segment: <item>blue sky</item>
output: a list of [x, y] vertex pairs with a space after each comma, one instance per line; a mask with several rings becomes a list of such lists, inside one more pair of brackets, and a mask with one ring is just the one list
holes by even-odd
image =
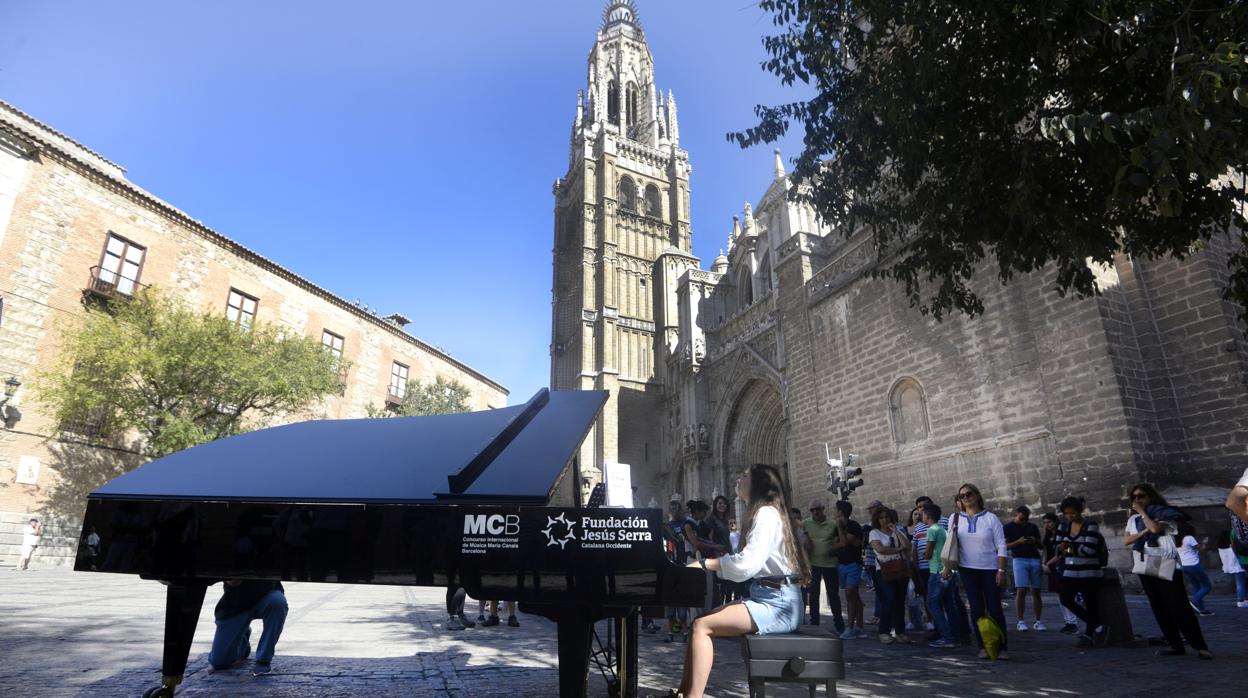
[[[586, 59], [601, 19], [602, 0], [439, 2], [122, 2], [44, 0], [6, 3], [0, 14], [0, 97], [127, 168], [128, 178], [219, 231], [340, 295], [413, 318], [409, 330], [506, 385], [517, 402], [548, 383], [553, 181], [565, 172], [576, 93], [585, 84]], [[798, 97], [759, 67], [770, 19], [749, 0], [636, 0], [655, 61], [657, 83], [678, 97], [682, 144], [691, 157], [694, 250], [706, 266], [724, 244], [734, 212], [760, 196], [771, 178], [771, 147], [743, 150], [725, 140], [725, 133], [754, 125], [753, 106]], [[787, 159], [795, 155], [801, 138], [782, 144]]]

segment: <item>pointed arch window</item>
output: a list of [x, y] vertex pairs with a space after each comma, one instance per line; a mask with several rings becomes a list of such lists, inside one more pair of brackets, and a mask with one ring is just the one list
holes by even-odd
[[632, 212], [637, 211], [637, 190], [633, 180], [628, 176], [623, 176], [620, 181], [619, 188], [619, 204], [621, 209]]
[[739, 274], [739, 307], [742, 309], [752, 305], [754, 299], [752, 279], [748, 268], [743, 267]]
[[658, 187], [653, 184], [648, 184], [645, 188], [645, 215], [657, 218], [662, 218], [662, 210], [660, 194]]
[[635, 83], [630, 82], [627, 86], [626, 91], [625, 103], [626, 125], [631, 128], [636, 125], [639, 111], [638, 104], [638, 90]]
[[615, 80], [609, 80], [607, 88], [607, 115], [609, 123], [618, 125], [620, 118], [620, 101], [619, 86]]
[[897, 380], [889, 394], [889, 405], [894, 441], [898, 446], [912, 444], [926, 440], [931, 435], [925, 394], [922, 387], [915, 379], [907, 377]]

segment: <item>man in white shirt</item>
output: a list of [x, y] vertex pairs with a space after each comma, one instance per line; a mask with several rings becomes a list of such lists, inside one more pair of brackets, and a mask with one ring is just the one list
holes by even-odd
[[1243, 522], [1248, 523], [1248, 469], [1246, 469], [1237, 484], [1233, 486], [1228, 496], [1225, 506], [1237, 517]]
[[27, 570], [30, 561], [41, 540], [42, 526], [40, 522], [35, 518], [31, 518], [23, 533], [18, 570]]

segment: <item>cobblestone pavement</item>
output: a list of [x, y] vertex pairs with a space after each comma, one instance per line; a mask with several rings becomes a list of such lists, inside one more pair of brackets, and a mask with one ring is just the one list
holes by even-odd
[[[206, 663], [218, 586], [210, 589], [191, 653], [191, 663], [179, 696], [336, 696], [345, 695], [463, 697], [556, 695], [557, 667], [553, 625], [541, 618], [521, 615], [521, 628], [480, 628], [454, 633], [443, 630], [443, 593], [437, 589], [287, 583], [291, 611], [271, 675], [255, 679], [248, 668], [212, 673]], [[1248, 610], [1236, 609], [1230, 597], [1218, 596], [1209, 603], [1218, 614], [1202, 623], [1217, 660], [1202, 663], [1193, 656], [1159, 660], [1150, 648], [1075, 650], [1069, 637], [1053, 632], [1010, 633], [1012, 661], [992, 663], [976, 660], [969, 648], [945, 653], [923, 647], [884, 647], [873, 641], [852, 641], [846, 647], [848, 680], [840, 685], [842, 696], [1066, 696], [1231, 695], [1248, 663]], [[0, 567], [0, 696], [136, 696], [158, 682], [163, 620], [163, 586], [129, 576], [77, 573], [62, 569], [33, 569], [24, 573]], [[662, 636], [642, 635], [642, 693], [663, 691], [677, 684], [684, 645], [662, 643]], [[710, 696], [746, 696], [738, 643], [718, 640]], [[1137, 634], [1157, 633], [1143, 597], [1128, 597]], [[1061, 626], [1052, 595], [1044, 614], [1051, 627]], [[806, 691], [777, 685], [767, 695], [804, 696]], [[591, 674], [592, 694], [605, 695], [603, 680]]]

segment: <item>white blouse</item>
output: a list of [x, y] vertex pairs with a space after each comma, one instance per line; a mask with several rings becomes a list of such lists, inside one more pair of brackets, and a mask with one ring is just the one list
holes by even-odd
[[950, 526], [958, 537], [959, 555], [959, 564], [961, 568], [981, 570], [998, 570], [998, 558], [1008, 557], [1003, 531], [1003, 525], [996, 515], [987, 511], [981, 511], [974, 515], [970, 515], [960, 512], [950, 518]]
[[720, 557], [720, 577], [729, 581], [742, 582], [758, 577], [794, 575], [794, 568], [784, 551], [783, 522], [782, 515], [772, 506], [761, 506], [755, 514], [752, 527], [744, 546], [740, 552]]

